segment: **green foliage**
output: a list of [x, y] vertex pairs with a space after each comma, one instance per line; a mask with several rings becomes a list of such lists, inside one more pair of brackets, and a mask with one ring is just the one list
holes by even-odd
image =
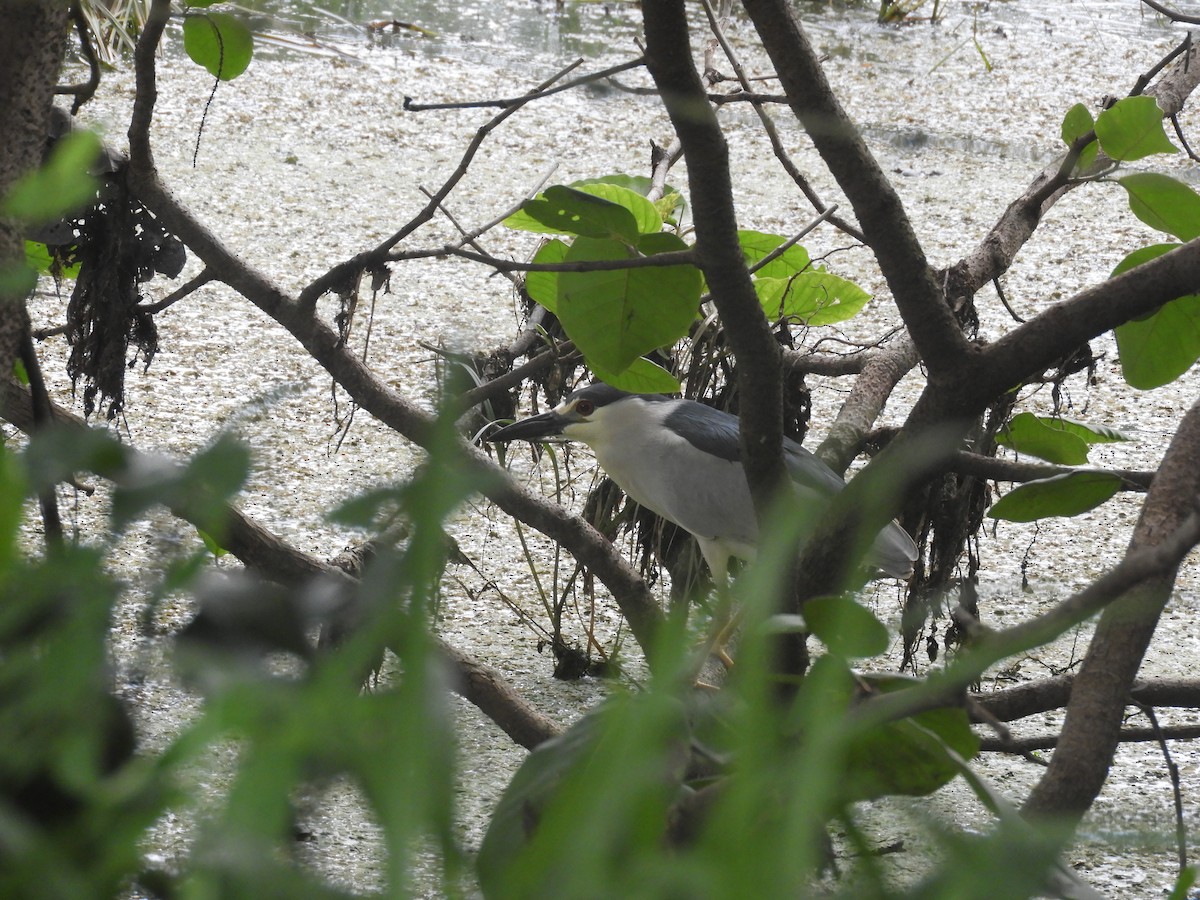
[[1163, 112], [1153, 98], [1145, 96], [1125, 97], [1099, 114], [1095, 123], [1095, 131], [1101, 147], [1112, 159], [1120, 161], [1136, 161], [1152, 154], [1177, 152], [1177, 148], [1168, 139], [1163, 128]]
[[[951, 781], [961, 772], [959, 759], [968, 760], [978, 754], [979, 740], [972, 730], [967, 712], [960, 708], [941, 708], [926, 711], [909, 718], [872, 728], [859, 735], [849, 743], [847, 765], [849, 773], [848, 797], [853, 800], [871, 799], [891, 795], [922, 796], [930, 794]], [[905, 678], [871, 678], [871, 687], [884, 693], [911, 687], [913, 682]]]
[[879, 655], [886, 651], [890, 640], [887, 630], [868, 610], [848, 597], [835, 597], [814, 598], [806, 603], [804, 610], [804, 620], [812, 634], [824, 643], [830, 652], [845, 657], [869, 657]]
[[[532, 298], [556, 314], [595, 374], [612, 385], [631, 391], [671, 392], [679, 390], [678, 380], [642, 356], [684, 337], [698, 310], [702, 281], [698, 268], [688, 265], [586, 271], [530, 272], [525, 287]], [[687, 250], [687, 245], [674, 234], [662, 231], [663, 213], [635, 190], [606, 180], [551, 187], [504, 221], [510, 227], [528, 231], [573, 235], [570, 244], [556, 238], [541, 246], [533, 261], [547, 263], [633, 260], [665, 252]]]
[[[224, 12], [211, 12], [200, 14], [187, 15], [183, 24], [184, 48], [190, 58], [222, 81], [229, 81], [241, 74], [249, 67], [253, 54], [253, 38], [249, 27], [239, 18]], [[208, 6], [210, 2], [191, 5]]]
[[0, 212], [29, 226], [45, 225], [77, 212], [94, 199], [100, 182], [88, 171], [97, 159], [100, 151], [100, 141], [95, 132], [80, 130], [72, 133], [57, 143], [49, 158], [41, 168], [24, 176], [14, 184], [7, 195], [0, 202]]
[[77, 278], [81, 264], [77, 262], [68, 266], [60, 266], [45, 243], [25, 240], [25, 260], [28, 268], [40, 274], [59, 275], [70, 278]]
[[593, 182], [571, 186], [555, 185], [523, 204], [521, 210], [505, 219], [504, 224], [511, 228], [528, 231], [614, 239], [636, 242], [639, 235], [661, 231], [663, 219], [652, 203], [643, 196], [626, 187], [605, 182]]
[[[700, 272], [691, 265], [656, 268], [649, 267], [560, 273], [557, 282], [556, 312], [567, 333], [583, 351], [594, 368], [616, 375], [640, 356], [684, 337], [697, 312], [701, 288]], [[634, 248], [611, 238], [577, 237], [566, 253], [565, 262], [630, 259], [687, 249], [681, 238], [663, 232], [640, 236]]]
[[1012, 490], [991, 507], [988, 513], [991, 517], [1020, 522], [1027, 522], [1053, 516], [1075, 516], [1099, 506], [1117, 493], [1123, 485], [1122, 479], [1114, 473], [1094, 471], [1077, 471], [1029, 482]]
[[[1064, 118], [1061, 130], [1062, 139], [1069, 146], [1077, 139], [1094, 131], [1095, 123], [1091, 113], [1084, 104], [1079, 103], [1070, 108]], [[1087, 171], [1096, 160], [1100, 146], [1096, 141], [1092, 141], [1081, 150], [1075, 168], [1080, 171]]]
[[1128, 193], [1131, 210], [1142, 221], [1153, 228], [1171, 235], [1183, 241], [1188, 241], [1200, 235], [1200, 196], [1190, 187], [1175, 179], [1160, 173], [1146, 172], [1127, 175], [1117, 180]]
[[[609, 384], [634, 392], [678, 392], [679, 380], [643, 356], [684, 338], [697, 314], [703, 280], [694, 265], [584, 271], [531, 271], [526, 279], [526, 291], [534, 300], [556, 315], [594, 373]], [[504, 221], [509, 227], [539, 233], [569, 235], [570, 242], [555, 238], [542, 245], [533, 258], [534, 264], [582, 263], [630, 259], [689, 248], [681, 239], [661, 228], [678, 203], [677, 198], [653, 205], [639, 192], [649, 189], [649, 180], [614, 174], [605, 178], [549, 187]], [[798, 245], [787, 245], [784, 237], [745, 229], [737, 234], [747, 266], [755, 268], [755, 285], [766, 315], [816, 326], [841, 322], [857, 314], [871, 298], [853, 283], [812, 266], [807, 250]]]
[[863, 309], [871, 296], [855, 283], [821, 270], [808, 270], [787, 278], [759, 277], [755, 279], [755, 287], [766, 314], [772, 319], [783, 317], [812, 326], [833, 324], [850, 319]]
[[[1170, 383], [1189, 369], [1200, 357], [1200, 294], [1192, 294], [1168, 302], [1149, 315], [1126, 323], [1114, 329], [1123, 377], [1132, 387], [1147, 390]], [[1176, 248], [1179, 244], [1158, 244], [1136, 250], [1127, 256], [1113, 271], [1114, 276]]]
[[1042, 417], [1029, 413], [1021, 413], [1013, 418], [997, 436], [997, 443], [1021, 453], [1034, 456], [1049, 462], [1066, 465], [1081, 465], [1088, 461], [1088, 449], [1091, 444], [1127, 441], [1128, 437], [1113, 429], [1104, 426], [1088, 425], [1060, 417]]
[[[810, 258], [805, 248], [794, 243], [779, 256], [755, 270], [755, 275], [760, 278], [785, 279], [807, 270], [811, 264]], [[738, 230], [738, 238], [747, 266], [754, 266], [786, 242], [782, 236], [750, 230]]]

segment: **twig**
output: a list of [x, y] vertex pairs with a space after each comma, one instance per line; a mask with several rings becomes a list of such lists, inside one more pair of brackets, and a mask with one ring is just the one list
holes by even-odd
[[[538, 182], [534, 187], [525, 193], [522, 199], [487, 223], [468, 233], [448, 210], [443, 203], [439, 203], [439, 208], [462, 235], [458, 247], [470, 245], [483, 252], [475, 243], [478, 237], [500, 224], [507, 218], [519, 211], [527, 200], [536, 196], [557, 169], [557, 164], [554, 164]], [[433, 195], [423, 186], [419, 190], [432, 200]]]
[[[358, 272], [395, 258], [388, 255], [394, 247], [433, 217], [442, 202], [464, 177], [476, 154], [490, 133], [500, 126], [506, 119], [526, 104], [545, 95], [552, 84], [578, 65], [572, 64], [537, 86], [530, 92], [503, 109], [478, 129], [465, 150], [458, 164], [439, 189], [432, 194], [430, 200], [413, 218], [390, 237], [371, 250], [365, 251], [335, 266], [304, 288], [299, 295], [299, 306], [304, 314], [311, 316], [320, 297]], [[580, 83], [580, 78], [570, 83]]]
[[[603, 271], [688, 265], [697, 266], [697, 259], [693, 249], [666, 252], [647, 256], [639, 256], [622, 259], [564, 261], [556, 263], [538, 263], [507, 260], [468, 250], [446, 246], [440, 251], [431, 255], [460, 257], [489, 265], [501, 272], [512, 271], [575, 272]], [[406, 253], [403, 258], [411, 258]]]
[[[1181, 874], [1187, 867], [1187, 833], [1183, 815], [1183, 804], [1178, 766], [1174, 763], [1167, 741], [1167, 731], [1172, 729], [1163, 729], [1159, 723], [1153, 707], [1131, 699], [1132, 703], [1149, 719], [1152, 731], [1163, 755], [1171, 782], [1175, 811], [1176, 832], [1179, 869]], [[1191, 737], [1200, 737], [1200, 726], [1183, 726], [1195, 732]]]
[[206, 267], [196, 276], [161, 300], [152, 304], [138, 305], [136, 308], [138, 312], [153, 314], [159, 313], [203, 286], [217, 279]]
[[[1192, 740], [1200, 737], [1200, 725], [1183, 725], [1167, 727], [1127, 728], [1119, 732], [1118, 740], [1122, 743], [1130, 743], [1171, 740]], [[1020, 754], [1041, 750], [1055, 749], [1061, 736], [1057, 734], [1044, 734], [1004, 741], [998, 738], [983, 738], [980, 743], [980, 751]]]
[[[713, 102], [729, 102], [735, 99], [747, 99], [752, 103], [772, 147], [773, 152], [785, 171], [818, 212], [825, 210], [826, 206], [814, 189], [792, 160], [783, 144], [773, 120], [762, 107], [763, 102], [780, 102], [771, 95], [757, 95], [751, 89], [751, 80], [747, 75], [734, 49], [727, 39], [709, 0], [703, 0], [703, 5], [714, 35], [726, 56], [744, 93], [740, 94], [720, 95], [729, 99], [722, 101], [714, 100], [711, 94], [709, 99]], [[839, 217], [831, 217], [829, 222], [856, 240], [865, 244], [866, 240], [861, 230]], [[785, 95], [781, 102], [789, 102]]]
[[[541, 87], [529, 93], [518, 97], [471, 101], [461, 101], [425, 104], [414, 102], [411, 97], [405, 95], [403, 107], [405, 111], [416, 112], [453, 109], [486, 108], [495, 108], [506, 109], [516, 106], [523, 105], [533, 99], [539, 99], [586, 84], [609, 77], [618, 73], [640, 67], [644, 64], [644, 56], [610, 67], [604, 70], [577, 78], [553, 88]], [[555, 80], [572, 71], [585, 61], [578, 59], [555, 76]]]
[[569, 361], [580, 358], [572, 341], [567, 340], [560, 343], [507, 373], [456, 396], [455, 401], [464, 410], [488, 401], [503, 391], [511, 388], [527, 378], [547, 368], [556, 361]]
[[79, 39], [81, 50], [89, 66], [89, 77], [87, 81], [76, 85], [57, 86], [53, 92], [57, 95], [74, 95], [71, 111], [72, 116], [78, 113], [79, 109], [93, 97], [100, 83], [101, 77], [99, 62], [91, 40], [86, 20], [79, 2], [72, 2], [70, 15]]
[[875, 721], [894, 721], [953, 701], [958, 693], [977, 680], [987, 668], [998, 661], [1046, 643], [1094, 614], [1140, 582], [1173, 568], [1200, 540], [1200, 513], [1193, 510], [1175, 531], [1157, 544], [1128, 553], [1120, 563], [1080, 591], [1062, 601], [1043, 614], [1011, 628], [982, 635], [972, 649], [916, 687], [870, 698], [858, 707], [854, 714]]
[[1200, 25], [1200, 16], [1195, 16], [1187, 15], [1171, 9], [1153, 0], [1142, 0], [1143, 3], [1171, 20], [1179, 23]]

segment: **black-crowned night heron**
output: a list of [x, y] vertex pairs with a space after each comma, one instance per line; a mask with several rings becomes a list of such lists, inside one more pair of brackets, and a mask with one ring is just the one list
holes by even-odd
[[[513, 423], [490, 436], [489, 441], [540, 440], [558, 435], [583, 442], [593, 450], [599, 464], [630, 498], [694, 535], [718, 586], [727, 579], [729, 558], [753, 559], [758, 538], [757, 520], [741, 458], [739, 418], [693, 401], [628, 393], [599, 382], [572, 393], [554, 410]], [[784, 438], [784, 454], [798, 502], [821, 509], [846, 485], [842, 478], [797, 442]], [[864, 564], [869, 570], [902, 579], [910, 577], [918, 551], [909, 535], [893, 521], [876, 536]]]

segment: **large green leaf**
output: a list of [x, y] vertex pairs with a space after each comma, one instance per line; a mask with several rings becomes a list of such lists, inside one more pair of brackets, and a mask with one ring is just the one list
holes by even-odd
[[1078, 465], [1086, 463], [1088, 458], [1088, 442], [1078, 434], [1064, 428], [1058, 420], [1040, 417], [1027, 412], [1016, 415], [997, 436], [997, 442], [1018, 452], [1059, 464]]
[[602, 183], [586, 185], [579, 188], [557, 185], [549, 187], [541, 194], [523, 204], [521, 210], [505, 219], [504, 224], [511, 228], [541, 233], [568, 234], [596, 238], [616, 238], [635, 244], [639, 235], [661, 231], [662, 219], [654, 205], [636, 192], [616, 185]]
[[1125, 161], [1134, 161], [1156, 153], [1175, 153], [1177, 149], [1166, 136], [1163, 127], [1163, 113], [1154, 99], [1146, 96], [1126, 97], [1098, 115], [1095, 125], [1095, 130], [1102, 149], [1114, 160]]
[[59, 141], [45, 164], [40, 168], [25, 175], [16, 182], [0, 203], [1, 212], [27, 225], [38, 226], [58, 221], [67, 215], [77, 212], [95, 198], [99, 182], [88, 170], [96, 161], [101, 149], [100, 140], [96, 134], [87, 130], [78, 130]]
[[[1122, 374], [1128, 384], [1143, 391], [1171, 383], [1191, 367], [1200, 357], [1200, 295], [1193, 294], [1168, 302], [1150, 315], [1126, 323], [1116, 328], [1115, 333]], [[1158, 244], [1136, 250], [1128, 255], [1113, 271], [1113, 277], [1176, 248], [1179, 244]]]
[[1188, 241], [1200, 235], [1200, 194], [1176, 179], [1159, 173], [1146, 172], [1133, 174], [1117, 179], [1128, 193], [1131, 210], [1140, 220], [1154, 228], [1172, 235], [1183, 241]]
[[249, 65], [253, 54], [253, 42], [251, 30], [241, 19], [226, 13], [212, 12], [185, 17], [183, 25], [184, 48], [190, 58], [220, 80], [229, 81], [243, 73]]
[[870, 295], [855, 283], [823, 271], [810, 269], [788, 278], [774, 278], [760, 277], [755, 280], [755, 288], [767, 316], [772, 319], [783, 316], [814, 326], [831, 324], [851, 318], [859, 312], [870, 299]]
[[[532, 271], [527, 274], [525, 281], [525, 289], [532, 299], [553, 313], [557, 311], [557, 290], [559, 273], [552, 271]], [[554, 239], [549, 241], [538, 250], [533, 259], [533, 263], [548, 264], [563, 262], [568, 251], [568, 244], [558, 239]]]
[[[810, 267], [811, 261], [806, 249], [798, 244], [790, 247], [778, 257], [756, 271], [755, 276], [771, 278], [786, 278], [804, 271]], [[783, 236], [750, 230], [738, 230], [738, 239], [747, 265], [752, 266], [787, 241]]]
[[804, 604], [803, 617], [807, 628], [829, 648], [831, 652], [847, 658], [876, 656], [886, 651], [889, 643], [889, 637], [886, 627], [867, 609], [853, 600], [845, 597], [833, 596], [810, 599]]
[[991, 517], [1010, 521], [1027, 522], [1052, 516], [1071, 517], [1095, 508], [1115, 495], [1122, 485], [1122, 479], [1112, 472], [1080, 471], [1067, 473], [1023, 484], [1008, 493], [992, 506], [988, 513]]
[[[691, 265], [559, 273], [557, 289], [557, 313], [567, 333], [592, 366], [615, 375], [647, 352], [675, 342], [686, 334], [698, 308], [701, 281], [699, 271]], [[614, 239], [578, 237], [566, 253], [566, 261], [622, 260], [633, 258], [633, 253], [623, 242]], [[675, 235], [664, 232], [641, 236], [637, 249], [644, 255], [687, 249], [683, 241]]]

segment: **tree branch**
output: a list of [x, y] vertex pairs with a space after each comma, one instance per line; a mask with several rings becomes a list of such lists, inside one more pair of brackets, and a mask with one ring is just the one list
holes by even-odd
[[1059, 746], [1044, 777], [1037, 783], [1024, 808], [1028, 815], [1079, 818], [1089, 808], [1102, 787], [1116, 749], [1124, 706], [1147, 648], [1172, 589], [1182, 554], [1172, 560], [1180, 532], [1196, 527], [1198, 499], [1200, 495], [1200, 401], [1189, 410], [1175, 434], [1144, 503], [1126, 558], [1139, 554], [1165, 552], [1167, 559], [1159, 571], [1126, 591], [1104, 610], [1074, 683]]
[[969, 353], [969, 346], [938, 285], [897, 193], [832, 91], [818, 58], [787, 0], [743, 0], [797, 116], [851, 204], [868, 245], [874, 253], [898, 307], [933, 380], [953, 372]]

